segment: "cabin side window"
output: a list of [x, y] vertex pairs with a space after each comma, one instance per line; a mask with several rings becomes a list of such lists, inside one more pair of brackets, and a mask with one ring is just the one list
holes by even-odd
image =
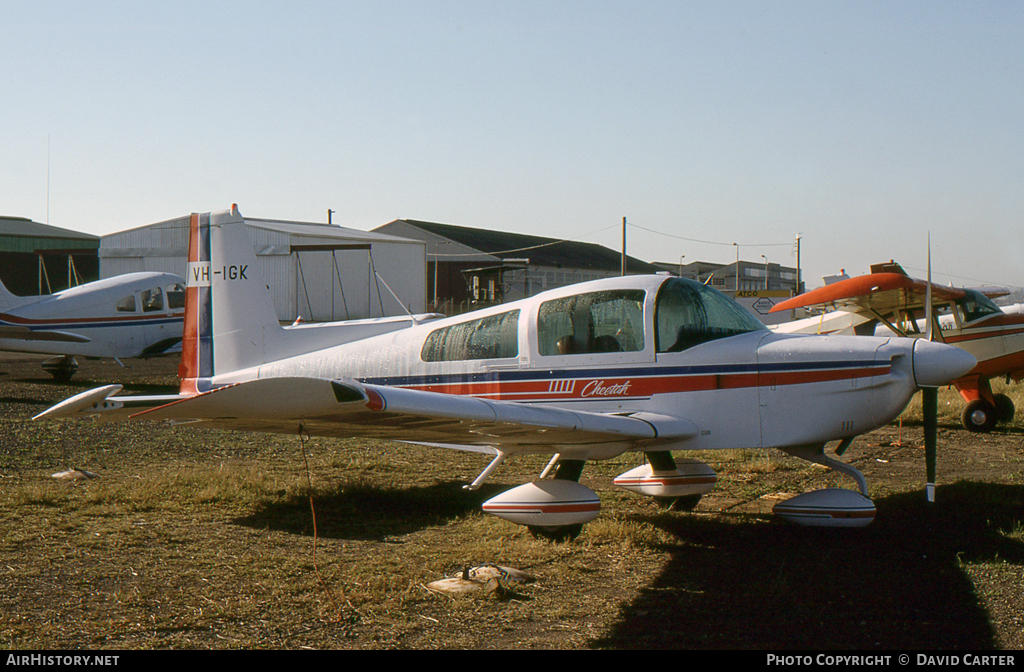
[[167, 308], [172, 310], [184, 308], [185, 304], [185, 286], [181, 283], [175, 283], [164, 288], [166, 298]]
[[512, 311], [452, 325], [435, 330], [428, 335], [421, 351], [421, 356], [424, 362], [436, 362], [512, 358], [518, 357], [518, 332], [519, 310]]
[[144, 312], [154, 312], [163, 310], [163, 297], [162, 290], [158, 287], [140, 292], [140, 297]]
[[657, 352], [679, 352], [709, 341], [753, 331], [762, 331], [768, 328], [747, 311], [726, 296], [715, 290], [688, 279], [672, 278], [663, 283], [656, 301], [655, 315]]
[[117, 312], [136, 312], [136, 303], [134, 295], [130, 295], [121, 299], [116, 302], [116, 308]]
[[539, 309], [537, 330], [539, 353], [546, 356], [556, 355], [640, 351], [644, 349], [644, 331], [643, 310], [646, 293], [642, 290], [607, 290], [576, 295], [553, 300], [542, 303]]

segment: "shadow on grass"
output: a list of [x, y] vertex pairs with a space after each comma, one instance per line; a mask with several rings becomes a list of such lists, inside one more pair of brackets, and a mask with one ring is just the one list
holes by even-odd
[[[478, 511], [482, 501], [494, 495], [501, 488], [485, 486], [476, 491], [463, 490], [463, 481], [439, 483], [431, 486], [391, 489], [362, 484], [342, 484], [332, 490], [315, 493], [313, 499], [318, 537], [378, 541], [389, 537], [411, 533], [426, 527], [442, 525], [465, 514]], [[308, 496], [292, 496], [285, 501], [265, 504], [251, 515], [233, 520], [236, 524], [261, 529], [268, 529], [312, 536], [313, 524]]]
[[678, 538], [663, 574], [632, 603], [623, 607], [620, 623], [606, 637], [592, 642], [592, 646], [617, 648], [848, 649], [995, 649], [995, 634], [969, 580], [961, 569], [961, 563], [1000, 561], [1024, 566], [1024, 544], [1004, 534], [1020, 530], [1024, 517], [1024, 486], [964, 482], [938, 488], [935, 504], [928, 505], [921, 492], [894, 495], [877, 501], [877, 519], [868, 528], [841, 530], [806, 528], [773, 521], [713, 519], [697, 516], [656, 516], [649, 520]]
[[177, 394], [180, 389], [180, 385], [124, 382], [120, 380], [101, 381], [84, 379], [67, 382], [59, 382], [49, 378], [37, 378], [33, 379], [25, 378], [17, 381], [21, 382], [35, 384], [50, 388], [61, 387], [74, 388], [68, 396], [110, 384], [123, 384], [123, 388], [117, 395], [137, 394], [154, 395]]

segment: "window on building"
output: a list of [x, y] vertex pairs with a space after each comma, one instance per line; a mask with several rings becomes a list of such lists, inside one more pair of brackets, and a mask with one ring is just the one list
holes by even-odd
[[537, 333], [540, 354], [545, 356], [575, 354], [628, 351], [640, 351], [644, 349], [643, 309], [646, 293], [642, 290], [610, 290], [586, 293], [544, 302], [539, 309]]

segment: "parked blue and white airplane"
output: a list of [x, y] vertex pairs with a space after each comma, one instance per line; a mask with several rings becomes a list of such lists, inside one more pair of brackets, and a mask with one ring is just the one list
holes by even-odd
[[119, 358], [159, 354], [179, 345], [182, 337], [185, 287], [183, 277], [168, 273], [142, 272], [117, 276], [88, 283], [48, 295], [18, 297], [0, 283], [0, 350], [57, 355], [43, 362], [43, 367], [59, 380], [68, 381], [79, 367], [74, 357]]
[[578, 482], [585, 461], [610, 459], [631, 450], [645, 454], [645, 463], [615, 479], [617, 485], [648, 496], [694, 501], [713, 487], [717, 475], [708, 464], [674, 459], [673, 451], [775, 448], [853, 476], [860, 491], [833, 488], [807, 493], [776, 505], [776, 513], [800, 523], [827, 526], [863, 526], [876, 514], [863, 476], [856, 468], [824, 454], [825, 443], [838, 439], [840, 455], [854, 438], [896, 418], [917, 391], [947, 384], [975, 366], [975, 358], [961, 349], [930, 341], [880, 337], [786, 335], [772, 333], [729, 298], [695, 282], [667, 276], [631, 276], [587, 282], [548, 291], [526, 299], [444, 319], [429, 315], [281, 328], [237, 208], [226, 211], [192, 216], [180, 393], [161, 396], [116, 396], [122, 386], [110, 385], [79, 394], [36, 416], [40, 419], [84, 414], [119, 419], [170, 419], [215, 428], [340, 437], [376, 437], [493, 454], [494, 459], [468, 488], [478, 488], [507, 457], [528, 453], [552, 455], [548, 468], [535, 480], [485, 501], [483, 510], [550, 536], [572, 536], [599, 512], [598, 494]]

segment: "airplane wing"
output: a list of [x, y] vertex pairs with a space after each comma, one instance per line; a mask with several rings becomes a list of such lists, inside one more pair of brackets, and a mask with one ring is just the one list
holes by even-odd
[[[618, 442], [683, 440], [699, 433], [696, 425], [684, 419], [650, 413], [612, 415], [366, 384], [349, 379], [329, 380], [316, 378], [284, 377], [247, 381], [189, 397], [162, 397], [170, 403], [154, 405], [155, 397], [145, 398], [146, 402], [131, 402], [142, 397], [114, 397], [120, 386], [108, 386], [77, 395], [40, 414], [34, 419], [112, 413], [119, 419], [129, 418], [201, 423], [206, 427], [247, 431], [262, 431], [343, 437], [363, 437], [427, 443], [498, 447], [507, 452]], [[134, 412], [120, 405], [134, 403]]]
[[30, 341], [51, 341], [85, 343], [91, 340], [87, 337], [70, 332], [50, 330], [33, 330], [25, 326], [2, 325], [0, 328], [0, 339], [8, 339]]
[[[928, 283], [899, 273], [873, 273], [836, 282], [781, 302], [770, 308], [772, 313], [803, 307], [856, 312], [873, 312], [882, 315], [890, 314], [897, 310], [910, 310], [921, 309], [924, 305]], [[963, 298], [967, 293], [960, 289], [932, 284], [933, 301], [944, 302]]]

